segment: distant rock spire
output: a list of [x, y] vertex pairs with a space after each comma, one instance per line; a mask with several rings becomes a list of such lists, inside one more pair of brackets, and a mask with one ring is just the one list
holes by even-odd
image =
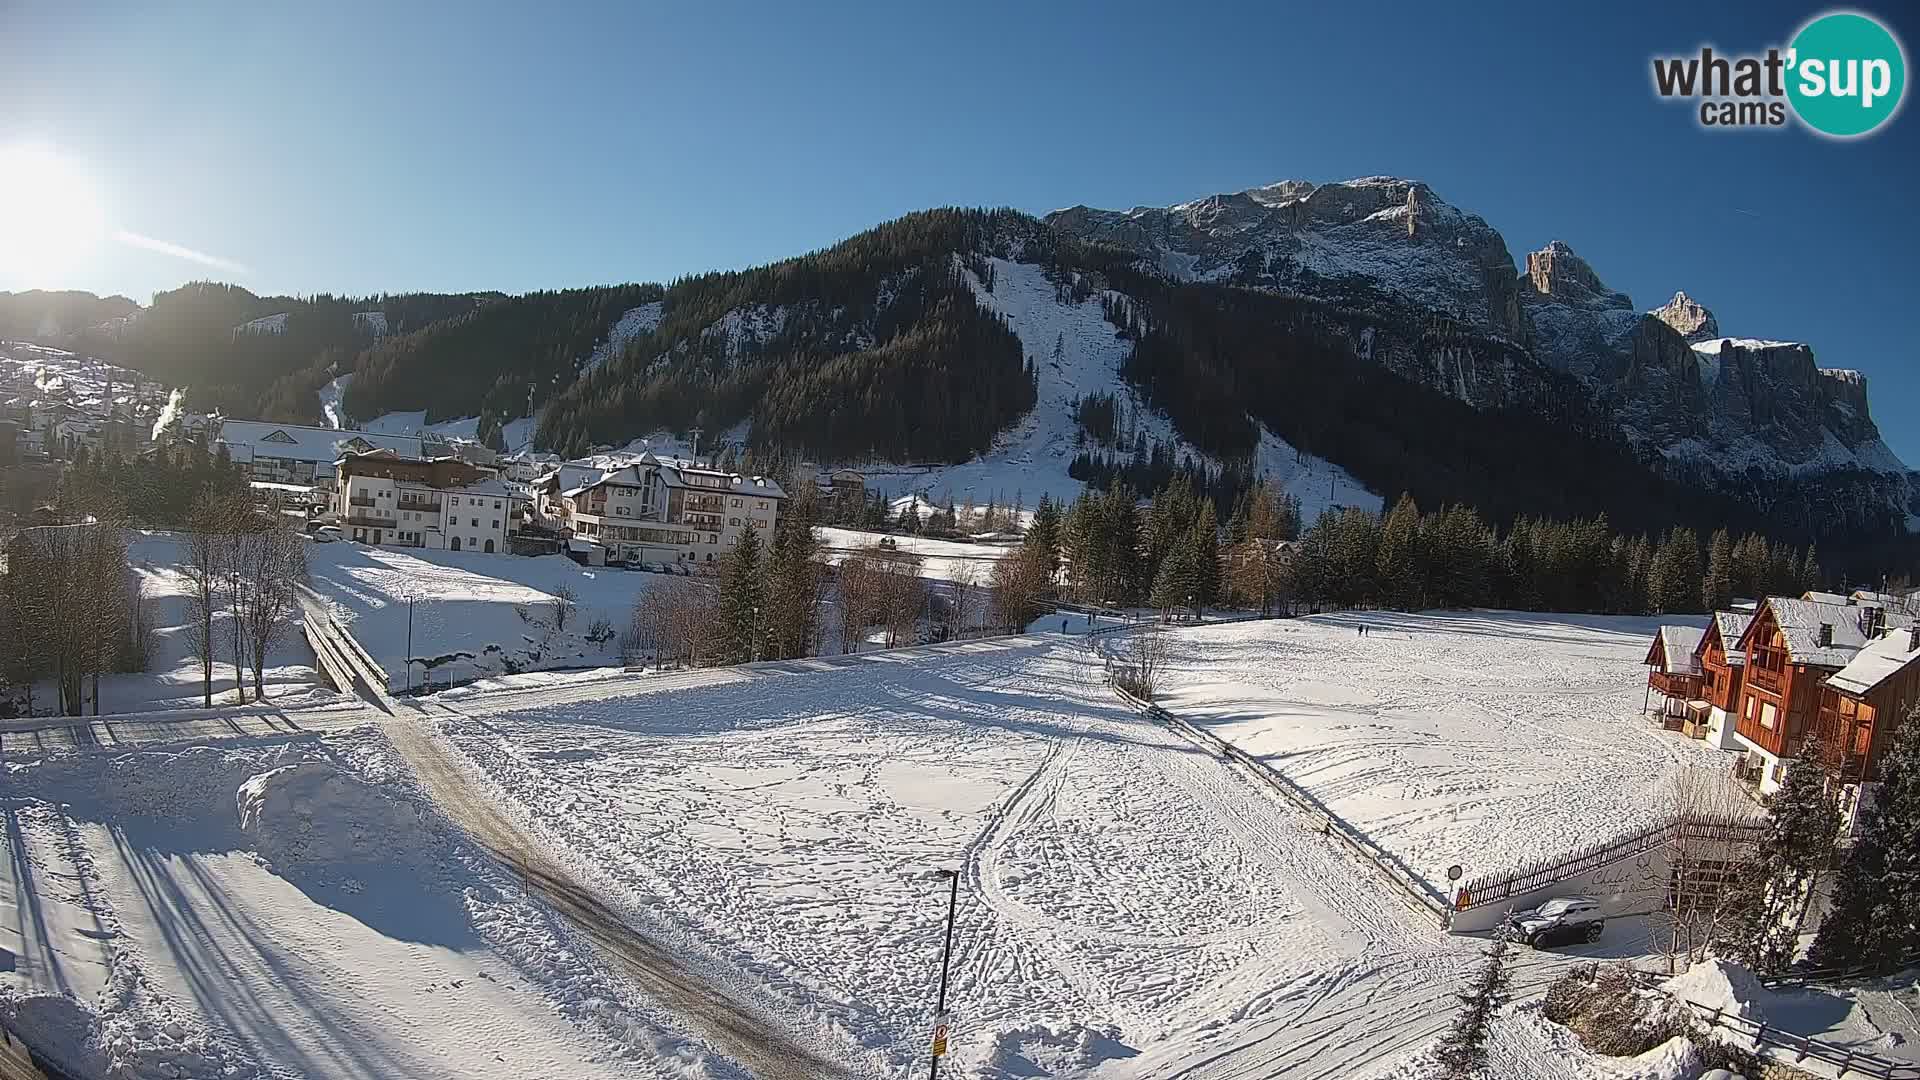
[[1667, 304], [1650, 313], [1683, 336], [1690, 344], [1721, 337], [1717, 321], [1711, 311], [1692, 299], [1683, 291], [1678, 291]]

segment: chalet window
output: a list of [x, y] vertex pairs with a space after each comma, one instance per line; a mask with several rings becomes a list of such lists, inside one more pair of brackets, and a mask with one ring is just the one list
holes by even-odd
[[491, 528], [497, 529], [500, 527], [500, 523], [498, 519], [494, 519], [491, 523]]
[[[729, 527], [740, 527], [740, 519], [737, 517], [729, 517]], [[736, 504], [737, 506], [737, 499]]]
[[497, 510], [501, 509], [501, 502], [498, 500], [494, 500], [492, 508], [497, 511]]
[[1772, 703], [1761, 703], [1759, 711], [1759, 722], [1762, 727], [1770, 730], [1775, 728], [1777, 724], [1777, 709]]
[[731, 506], [734, 508], [740, 508], [742, 505], [742, 500], [738, 498], [731, 499]]

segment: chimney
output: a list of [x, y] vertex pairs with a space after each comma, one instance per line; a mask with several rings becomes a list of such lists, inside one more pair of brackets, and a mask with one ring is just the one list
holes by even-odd
[[1825, 648], [1832, 646], [1834, 626], [1830, 623], [1820, 623], [1817, 643], [1819, 647]]
[[1864, 636], [1870, 640], [1878, 634], [1880, 609], [1870, 606], [1862, 606], [1858, 616], [1859, 626]]

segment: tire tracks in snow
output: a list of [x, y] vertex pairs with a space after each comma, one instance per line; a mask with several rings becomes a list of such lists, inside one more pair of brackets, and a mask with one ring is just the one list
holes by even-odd
[[414, 725], [395, 723], [385, 729], [392, 743], [417, 774], [429, 795], [474, 841], [510, 871], [523, 877], [529, 889], [575, 927], [619, 972], [687, 1024], [695, 1034], [763, 1080], [823, 1080], [853, 1076], [845, 1067], [823, 1058], [736, 1001], [628, 921], [576, 879], [469, 783], [461, 769], [434, 740]]

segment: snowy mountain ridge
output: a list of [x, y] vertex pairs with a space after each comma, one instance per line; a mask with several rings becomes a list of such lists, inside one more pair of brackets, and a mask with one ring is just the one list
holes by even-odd
[[[1111, 211], [1079, 206], [1049, 214], [1046, 222], [1072, 237], [1138, 253], [1143, 267], [1175, 280], [1229, 284], [1313, 297], [1352, 309], [1452, 320], [1479, 334], [1524, 348], [1545, 367], [1573, 375], [1611, 412], [1629, 443], [1670, 475], [1762, 505], [1793, 505], [1796, 525], [1838, 512], [1849, 520], [1898, 521], [1920, 511], [1910, 471], [1884, 443], [1870, 417], [1865, 378], [1856, 371], [1818, 368], [1809, 345], [1724, 335], [1712, 312], [1682, 291], [1654, 311], [1639, 311], [1626, 294], [1611, 290], [1570, 245], [1556, 239], [1515, 267], [1503, 237], [1482, 218], [1446, 203], [1424, 183], [1390, 176], [1321, 184], [1296, 180], [1154, 208]], [[1464, 362], [1443, 373], [1423, 369], [1375, 356], [1400, 374], [1480, 407], [1508, 399], [1525, 368]], [[1507, 385], [1493, 385], [1474, 373], [1497, 370]], [[1838, 496], [1817, 490], [1823, 485], [1846, 489]]]

